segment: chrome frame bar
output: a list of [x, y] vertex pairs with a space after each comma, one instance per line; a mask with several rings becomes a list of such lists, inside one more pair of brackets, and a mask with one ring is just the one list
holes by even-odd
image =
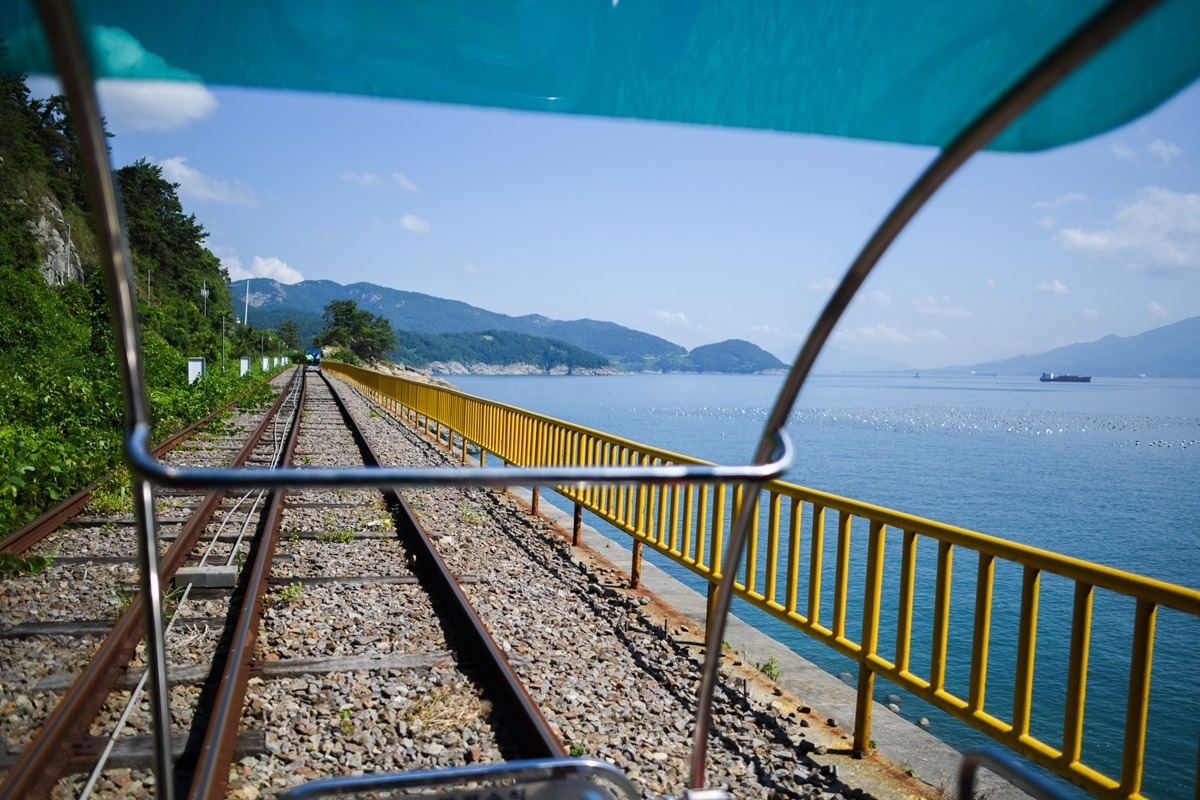
[[169, 707], [157, 555], [157, 533], [151, 501], [151, 485], [262, 488], [286, 487], [435, 485], [439, 486], [568, 485], [603, 483], [745, 482], [747, 492], [733, 524], [707, 636], [689, 784], [692, 790], [704, 789], [708, 730], [727, 613], [752, 516], [753, 498], [764, 482], [782, 476], [793, 463], [794, 449], [783, 429], [806, 378], [838, 320], [885, 251], [922, 206], [958, 168], [1067, 75], [1158, 4], [1159, 0], [1112, 0], [1025, 75], [963, 131], [922, 174], [882, 222], [849, 268], [818, 318], [786, 378], [750, 464], [740, 466], [582, 467], [414, 469], [290, 469], [274, 470], [178, 469], [158, 462], [149, 451], [150, 419], [143, 375], [132, 266], [124, 236], [119, 203], [111, 173], [91, 67], [78, 19], [69, 0], [35, 0], [52, 52], [72, 108], [103, 258], [126, 413], [125, 450], [131, 470], [140, 538], [139, 545], [149, 658], [158, 796], [170, 800], [174, 796], [169, 741]]
[[783, 430], [772, 432], [773, 449], [764, 463], [741, 466], [685, 465], [611, 467], [579, 467], [385, 468], [287, 468], [269, 471], [251, 469], [179, 468], [164, 464], [149, 454], [150, 427], [142, 423], [126, 436], [126, 456], [135, 472], [156, 485], [174, 487], [254, 488], [350, 486], [388, 488], [403, 486], [452, 486], [573, 485], [632, 483], [676, 483], [680, 482], [721, 483], [770, 480], [783, 475], [792, 464], [794, 451], [790, 438]]
[[1038, 800], [1073, 800], [1073, 796], [1064, 791], [1046, 779], [1009, 757], [991, 748], [967, 752], [961, 763], [958, 775], [958, 798], [976, 798], [975, 789], [976, 778], [980, 768], [984, 768], [1001, 777], [1025, 793]]
[[548, 781], [573, 777], [586, 778], [600, 778], [616, 786], [628, 800], [639, 800], [641, 794], [624, 773], [608, 762], [586, 758], [543, 759], [471, 766], [441, 770], [429, 770], [322, 779], [291, 788], [280, 795], [280, 800], [310, 800], [314, 798], [336, 796], [359, 792], [400, 791], [434, 787], [447, 788], [471, 782], [480, 782], [489, 780]]
[[[113, 181], [91, 63], [81, 28], [70, 0], [34, 0], [71, 108], [105, 270], [121, 383], [127, 431], [150, 426], [148, 399], [142, 374], [139, 332], [133, 295], [132, 261], [127, 247], [115, 185]], [[138, 556], [145, 615], [145, 630], [154, 752], [152, 761], [159, 799], [173, 800], [174, 792], [170, 734], [170, 711], [156, 523], [153, 505], [152, 481], [131, 470], [132, 495], [138, 532]]]

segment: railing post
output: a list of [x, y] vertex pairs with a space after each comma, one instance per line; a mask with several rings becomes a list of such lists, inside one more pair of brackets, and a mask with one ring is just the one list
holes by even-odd
[[636, 539], [633, 544], [631, 569], [629, 586], [632, 588], [638, 588], [640, 581], [640, 576], [642, 561], [642, 542]]
[[574, 546], [578, 546], [580, 542], [582, 523], [582, 514], [583, 508], [581, 504], [577, 502], [574, 505], [572, 543]]
[[539, 502], [539, 487], [535, 485], [532, 489], [531, 508], [531, 514], [536, 516], [538, 514]]
[[886, 525], [872, 520], [869, 533], [866, 580], [864, 590], [863, 615], [858, 677], [853, 748], [859, 756], [869, 749], [875, 675], [867, 659], [874, 655], [878, 644], [879, 610], [881, 601]]
[[[718, 583], [710, 580], [708, 583], [706, 606], [705, 629], [705, 640], [708, 641], [709, 637], [708, 635], [715, 618], [716, 599], [717, 595]], [[719, 648], [723, 643], [715, 643]]]

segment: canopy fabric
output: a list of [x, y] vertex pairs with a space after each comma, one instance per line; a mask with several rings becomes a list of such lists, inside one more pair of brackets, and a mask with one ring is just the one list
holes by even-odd
[[[423, 2], [292, 0], [78, 0], [98, 77], [187, 80], [219, 84], [345, 93], [521, 109], [753, 128], [943, 146], [1018, 78], [1097, 10], [1102, 0], [747, 0], [430, 0]], [[1039, 150], [1099, 134], [1149, 111], [1200, 75], [1200, 0], [1168, 0], [1024, 114], [990, 145], [999, 150]], [[0, 30], [9, 51], [3, 56], [8, 71], [54, 72], [36, 15], [27, 0], [9, 1], [0, 12]]]

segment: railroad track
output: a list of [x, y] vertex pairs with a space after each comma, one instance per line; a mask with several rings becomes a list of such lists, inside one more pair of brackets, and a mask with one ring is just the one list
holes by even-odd
[[[543, 520], [527, 515], [503, 490], [422, 489], [393, 492], [324, 489], [217, 499], [214, 523], [183, 523], [184, 511], [200, 512], [201, 495], [170, 497], [180, 508], [158, 508], [165, 541], [164, 573], [182, 567], [167, 604], [177, 615], [167, 636], [177, 797], [255, 797], [322, 777], [457, 765], [566, 754], [596, 756], [627, 770], [648, 796], [676, 796], [686, 781], [701, 630], [664, 624], [646, 611], [647, 598], [623, 590], [616, 569], [580, 560]], [[75, 572], [44, 580], [53, 591], [40, 602], [57, 607], [59, 627], [0, 640], [0, 647], [21, 650], [26, 679], [0, 699], [0, 727], [15, 753], [4, 763], [3, 796], [138, 797], [153, 793], [148, 754], [149, 711], [136, 698], [143, 660], [132, 644], [98, 646], [115, 652], [95, 682], [80, 687], [77, 676], [104, 634], [92, 614], [77, 615], [91, 584], [77, 574], [117, 570], [116, 582], [133, 582], [132, 566], [99, 555], [65, 556], [70, 541], [63, 532], [56, 544]], [[263, 422], [263, 442], [240, 453], [260, 466], [291, 460], [296, 466], [455, 464], [454, 456], [342, 385], [335, 390], [311, 373], [301, 399], [294, 399], [298, 434], [284, 440], [276, 422]], [[805, 755], [812, 750], [797, 715], [778, 714], [728, 686], [718, 693], [717, 732], [709, 760], [714, 781], [751, 796], [805, 797], [847, 789]], [[213, 440], [207, 452], [228, 459], [232, 443]], [[206, 531], [179, 557], [189, 527]], [[97, 755], [107, 748], [110, 758], [97, 768]], [[75, 704], [50, 710], [58, 699]]]

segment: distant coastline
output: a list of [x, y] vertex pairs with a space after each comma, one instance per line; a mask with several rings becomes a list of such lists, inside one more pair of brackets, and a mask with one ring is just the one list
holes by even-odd
[[521, 363], [502, 365], [479, 363], [465, 365], [457, 361], [448, 362], [431, 362], [421, 368], [435, 376], [476, 375], [569, 375], [584, 376], [621, 374], [612, 367], [591, 368], [583, 367], [570, 368], [564, 365], [557, 365], [548, 369], [533, 364]]

